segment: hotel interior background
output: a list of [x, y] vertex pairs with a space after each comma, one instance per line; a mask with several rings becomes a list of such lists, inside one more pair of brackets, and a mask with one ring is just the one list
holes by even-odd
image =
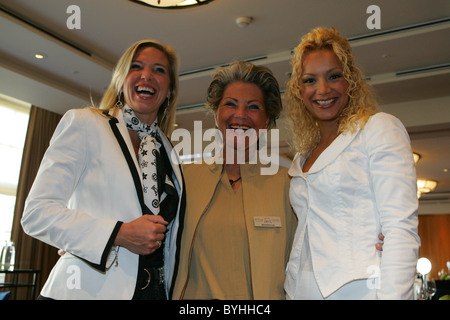
[[[420, 257], [427, 257], [432, 263], [430, 276], [437, 280], [440, 269], [447, 271], [446, 262], [450, 260], [450, 147], [450, 1], [399, 0], [395, 1], [325, 0], [316, 1], [298, 0], [216, 0], [197, 7], [171, 10], [155, 8], [125, 0], [18, 0], [12, 1], [0, 0], [0, 100], [4, 106], [23, 105], [30, 110], [30, 122], [27, 133], [22, 162], [17, 158], [12, 166], [17, 168], [18, 183], [1, 181], [0, 193], [17, 197], [9, 212], [0, 212], [1, 217], [11, 216], [12, 234], [7, 222], [5, 240], [14, 240], [16, 248], [16, 268], [40, 270], [37, 287], [37, 294], [57, 258], [56, 250], [24, 235], [19, 223], [24, 201], [51, 135], [61, 115], [70, 108], [80, 108], [98, 100], [110, 80], [111, 69], [123, 50], [137, 40], [151, 38], [175, 46], [181, 58], [180, 75], [181, 89], [176, 119], [178, 127], [192, 130], [194, 121], [202, 120], [203, 131], [213, 126], [213, 119], [206, 114], [203, 107], [206, 88], [215, 66], [227, 64], [237, 57], [270, 67], [278, 79], [283, 90], [289, 76], [291, 53], [303, 34], [317, 26], [333, 26], [350, 39], [357, 60], [379, 97], [383, 110], [396, 116], [404, 123], [410, 135], [413, 150], [421, 156], [416, 165], [418, 178], [437, 181], [436, 189], [421, 194], [419, 202], [419, 231], [422, 242]], [[283, 156], [281, 165], [288, 165], [294, 153], [290, 146], [283, 118], [278, 123], [280, 134], [279, 148]], [[16, 290], [14, 298], [25, 299], [30, 297], [29, 288], [11, 289], [5, 288], [1, 290]], [[2, 138], [3, 148], [16, 133], [9, 131]]]

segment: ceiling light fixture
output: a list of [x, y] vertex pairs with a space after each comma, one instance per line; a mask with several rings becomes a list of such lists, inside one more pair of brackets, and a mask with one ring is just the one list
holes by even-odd
[[436, 188], [437, 184], [437, 181], [424, 179], [417, 179], [417, 194], [419, 199], [423, 192], [424, 193], [428, 193], [432, 191]]
[[[417, 197], [420, 198], [423, 193], [427, 193], [431, 192], [435, 189], [437, 185], [437, 181], [425, 179], [417, 179]], [[421, 155], [415, 152], [413, 152], [413, 155], [415, 164], [416, 166], [418, 162], [421, 158]]]
[[253, 20], [253, 18], [251, 17], [243, 16], [236, 18], [236, 23], [240, 28], [244, 28], [248, 26]]
[[41, 60], [47, 58], [47, 55], [43, 53], [35, 53], [34, 56], [35, 58]]
[[196, 6], [203, 5], [211, 2], [214, 0], [129, 0], [131, 1], [157, 8], [170, 9], [176, 9]]

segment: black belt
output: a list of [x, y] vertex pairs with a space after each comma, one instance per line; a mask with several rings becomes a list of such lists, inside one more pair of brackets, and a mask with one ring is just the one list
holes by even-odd
[[166, 296], [165, 286], [164, 267], [145, 267], [147, 268], [142, 268], [139, 272], [138, 280], [133, 297], [133, 300], [167, 300], [167, 294]]
[[164, 274], [164, 267], [159, 267], [161, 268], [144, 268], [145, 277], [145, 281], [144, 286], [140, 288], [140, 290], [144, 290], [149, 286], [152, 281], [156, 284], [163, 285], [165, 281]]

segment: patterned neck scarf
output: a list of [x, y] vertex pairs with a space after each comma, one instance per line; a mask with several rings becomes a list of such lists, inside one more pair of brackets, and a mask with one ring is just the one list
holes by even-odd
[[160, 201], [164, 200], [164, 195], [159, 194], [158, 189], [158, 170], [160, 158], [159, 149], [161, 146], [161, 142], [157, 129], [157, 119], [150, 125], [141, 122], [136, 116], [133, 110], [127, 104], [123, 108], [123, 115], [127, 128], [136, 131], [141, 141], [139, 149], [138, 159], [142, 174], [143, 191], [145, 204], [149, 207], [153, 214], [158, 215], [160, 210]]

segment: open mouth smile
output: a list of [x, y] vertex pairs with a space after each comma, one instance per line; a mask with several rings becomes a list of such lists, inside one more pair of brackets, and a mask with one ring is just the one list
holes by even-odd
[[143, 98], [148, 98], [153, 96], [156, 92], [157, 91], [153, 88], [146, 86], [145, 86], [140, 85], [135, 87], [135, 90], [138, 95]]
[[231, 129], [236, 131], [237, 130], [241, 130], [245, 132], [246, 131], [251, 128], [250, 126], [243, 124], [233, 124], [233, 123], [228, 126], [228, 129]]
[[314, 102], [320, 106], [320, 107], [324, 107], [325, 108], [333, 104], [336, 100], [336, 98], [331, 98], [333, 99], [323, 100], [315, 100]]

